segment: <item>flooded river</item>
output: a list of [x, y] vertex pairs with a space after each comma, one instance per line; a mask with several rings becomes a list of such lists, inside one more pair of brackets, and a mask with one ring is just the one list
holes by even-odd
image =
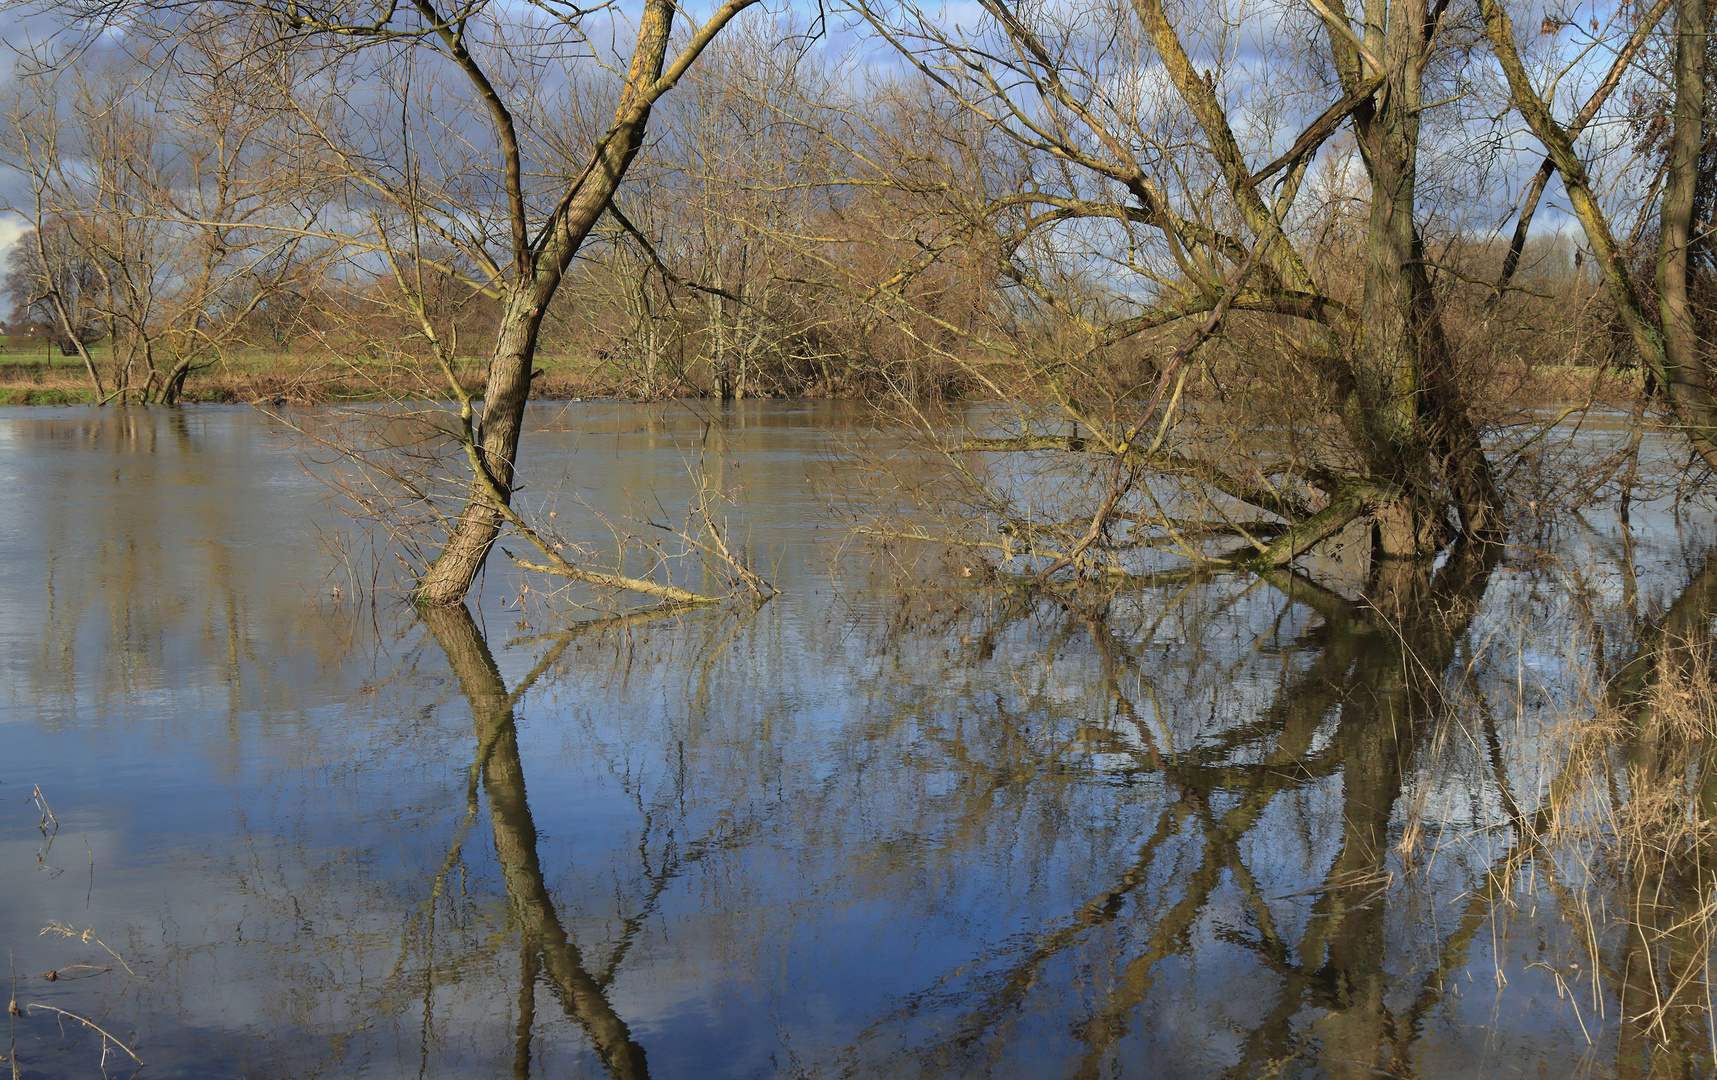
[[866, 435], [862, 414], [839, 404], [763, 402], [719, 410], [592, 403], [537, 410], [528, 475], [593, 544], [680, 507], [717, 461], [731, 536], [783, 592], [772, 601], [620, 623], [524, 592], [499, 554], [469, 609], [423, 617], [394, 595], [364, 596], [343, 523], [280, 423], [241, 408], [0, 410], [0, 931], [16, 1006], [1, 1047], [28, 1077], [234, 1077], [710, 1077], [1709, 1076], [1714, 1062], [1709, 969], [1717, 923], [1717, 743], [1707, 642], [1717, 595], [1708, 510], [1636, 505], [1626, 529], [1607, 508], [1538, 528], [1497, 563], [1443, 565], [1412, 618], [1381, 621], [1349, 592], [1293, 576], [1222, 575], [1049, 595], [966, 579], [957, 560], [874, 558], [827, 507], [848, 477], [842, 449]]

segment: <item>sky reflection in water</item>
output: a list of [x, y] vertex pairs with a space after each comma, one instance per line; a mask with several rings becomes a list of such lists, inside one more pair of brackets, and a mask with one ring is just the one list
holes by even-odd
[[[593, 627], [529, 604], [497, 566], [473, 611], [420, 620], [407, 605], [333, 603], [314, 524], [332, 521], [280, 431], [246, 409], [0, 410], [0, 473], [15, 496], [0, 533], [0, 930], [17, 974], [17, 1001], [71, 1010], [137, 1047], [148, 1076], [1105, 1076], [1706, 1074], [1713, 1058], [1699, 970], [1710, 951], [1656, 908], [1649, 938], [1682, 950], [1653, 968], [1627, 953], [1647, 878], [1690, 911], [1712, 894], [1701, 843], [1627, 877], [1595, 828], [1580, 860], [1532, 845], [1532, 812], [1559, 790], [1585, 670], [1631, 656], [1638, 614], [1681, 608], [1710, 627], [1703, 546], [1656, 514], [1635, 512], [1636, 548], [1623, 551], [1613, 522], [1558, 537], [1567, 559], [1445, 569], [1422, 618], [1385, 627], [1338, 594], [1240, 576], [1059, 600], [959, 587], [932, 561], [903, 583], [865, 572], [807, 483], [862, 421], [840, 405], [761, 403], [722, 413], [599, 404], [543, 411], [531, 458], [545, 478], [562, 462], [577, 493], [605, 511], [685, 503], [688, 467], [716, 424], [744, 538], [786, 593], [762, 608]], [[38, 1009], [11, 1025], [26, 1076], [88, 1076], [102, 1069], [103, 1037]], [[1637, 985], [1648, 970], [1686, 975], [1686, 1000], [1648, 1018]], [[129, 977], [95, 942], [37, 933], [52, 922], [93, 932], [140, 973]], [[1593, 752], [1638, 783], [1638, 749], [1625, 742]], [[123, 1076], [130, 1060], [109, 1046], [104, 1069]], [[1701, 775], [1711, 751], [1673, 760]], [[59, 823], [44, 834], [37, 785]]]

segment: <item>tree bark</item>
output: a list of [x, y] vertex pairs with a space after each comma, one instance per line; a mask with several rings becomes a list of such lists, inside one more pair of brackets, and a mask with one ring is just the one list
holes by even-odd
[[[1366, 51], [1383, 62], [1383, 79], [1370, 101], [1355, 110], [1353, 120], [1371, 191], [1359, 333], [1352, 350], [1353, 387], [1347, 417], [1350, 433], [1365, 454], [1371, 476], [1392, 485], [1400, 494], [1374, 507], [1374, 554], [1380, 558], [1416, 560], [1430, 556], [1450, 539], [1446, 516], [1451, 507], [1458, 515], [1463, 535], [1480, 542], [1497, 542], [1506, 535], [1494, 474], [1459, 388], [1415, 216], [1423, 69], [1432, 16], [1423, 0], [1369, 0], [1366, 6]], [[1344, 42], [1333, 30], [1330, 44], [1339, 56]], [[1347, 82], [1359, 83], [1357, 59]]]
[[[523, 259], [524, 268], [509, 290], [483, 396], [478, 445], [495, 487], [509, 500], [513, 491], [516, 459], [539, 331], [548, 305], [576, 253], [613, 197], [645, 135], [649, 112], [649, 94], [662, 74], [674, 10], [671, 0], [649, 0], [642, 18], [632, 62], [610, 132], [598, 149], [591, 168], [571, 191], [548, 230], [548, 240], [540, 254]], [[474, 478], [466, 504], [440, 554], [426, 571], [413, 597], [421, 605], [461, 604], [499, 533], [502, 517], [481, 478]]]
[[1708, 54], [1706, 40], [1709, 19], [1706, 0], [1676, 0], [1675, 95], [1672, 136], [1662, 200], [1656, 273], [1666, 369], [1679, 377], [1683, 395], [1704, 402], [1709, 410], [1713, 398], [1706, 376], [1689, 288], [1693, 267], [1690, 255], [1694, 226], [1693, 220], [1706, 113], [1705, 63]]
[[1388, 76], [1368, 107], [1355, 113], [1358, 141], [1371, 189], [1361, 312], [1361, 335], [1354, 348], [1356, 412], [1352, 423], [1375, 473], [1399, 483], [1418, 468], [1424, 444], [1419, 432], [1420, 368], [1419, 298], [1416, 293], [1417, 250], [1415, 221], [1416, 169], [1419, 130], [1417, 56], [1423, 10], [1415, 0], [1397, 0], [1392, 5], [1373, 0], [1367, 11], [1367, 24], [1388, 29], [1386, 39], [1371, 45], [1374, 53], [1382, 50]]

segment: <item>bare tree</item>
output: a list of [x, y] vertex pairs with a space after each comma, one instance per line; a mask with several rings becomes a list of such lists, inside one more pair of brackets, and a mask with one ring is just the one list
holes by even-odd
[[13, 305], [9, 321], [16, 325], [43, 329], [46, 340], [64, 353], [77, 353], [84, 362], [97, 394], [101, 395], [101, 380], [86, 347], [105, 334], [98, 297], [104, 283], [100, 268], [83, 256], [72, 243], [67, 229], [59, 222], [46, 222], [27, 231], [8, 252], [4, 288]]
[[601, 357], [624, 377], [657, 393], [677, 387], [730, 399], [829, 389], [854, 365], [861, 335], [839, 321], [839, 291], [804, 250], [812, 234], [829, 232], [827, 143], [808, 135], [799, 106], [820, 107], [829, 97], [834, 70], [815, 47], [815, 34], [785, 18], [737, 28], [704, 57], [679, 93], [665, 104], [626, 191], [618, 198], [605, 237], [612, 243], [595, 257], [577, 294], [564, 300], [566, 321], [581, 321], [609, 339]]
[[[1697, 219], [1702, 175], [1709, 173], [1709, 105], [1711, 12], [1704, 0], [1659, 0], [1639, 12], [1608, 67], [1575, 116], [1559, 120], [1554, 98], [1556, 87], [1575, 65], [1552, 49], [1535, 72], [1505, 5], [1497, 0], [1480, 0], [1486, 33], [1506, 80], [1513, 107], [1547, 151], [1515, 233], [1517, 246], [1528, 227], [1537, 198], [1552, 172], [1558, 175], [1635, 350], [1662, 389], [1679, 427], [1705, 462], [1717, 468], [1717, 401], [1700, 338], [1692, 294], [1701, 271], [1695, 252], [1710, 227]], [[1604, 197], [1592, 160], [1603, 145], [1579, 145], [1581, 134], [1607, 104], [1655, 33], [1669, 35], [1666, 139], [1642, 209], [1657, 208], [1655, 265], [1656, 311], [1641, 294], [1633, 276], [1628, 242], [1615, 234], [1617, 205]], [[1547, 17], [1545, 28], [1559, 31], [1563, 25]], [[1512, 262], [1504, 267], [1504, 281], [1512, 270]]]
[[[991, 483], [984, 501], [1010, 534], [1013, 552], [1040, 555], [1045, 572], [1089, 564], [1099, 552], [1151, 542], [1210, 559], [1186, 534], [1239, 536], [1243, 548], [1220, 559], [1278, 567], [1358, 520], [1369, 520], [1377, 565], [1414, 564], [1458, 535], [1483, 544], [1503, 537], [1502, 499], [1444, 328], [1419, 192], [1428, 151], [1422, 135], [1448, 73], [1440, 62], [1464, 37], [1440, 2], [1374, 0], [1361, 15], [1319, 2], [1271, 13], [1280, 44], [1240, 58], [1255, 16], [1225, 4], [1202, 14], [1137, 0], [1129, 5], [1077, 9], [980, 3], [981, 20], [955, 29], [938, 14], [908, 3], [855, 3], [852, 8], [907, 59], [936, 99], [965, 117], [941, 122], [944, 155], [919, 154], [909, 186], [938, 193], [967, 237], [958, 248], [996, 251], [1012, 297], [1012, 349], [1038, 352], [1038, 381], [1059, 405], [1059, 421], [1023, 417], [1011, 433], [961, 440], [965, 453], [1058, 453], [1102, 461], [1091, 497], [1052, 521]], [[1363, 215], [1346, 220], [1354, 240], [1340, 257], [1319, 261], [1324, 232], [1299, 204], [1322, 148], [1346, 129], [1358, 158], [1346, 180]], [[1267, 418], [1230, 414], [1232, 429], [1202, 443], [1178, 419], [1189, 377], [1202, 366], [1223, 388], [1248, 368], [1265, 376], [1246, 408], [1274, 401]], [[1273, 346], [1273, 371], [1224, 352], [1228, 371], [1194, 358], [1222, 333], [1245, 328]], [[1093, 400], [1116, 365], [1134, 371], [1104, 406]], [[972, 154], [989, 138], [1008, 147], [1002, 158]], [[1207, 506], [1206, 520], [1187, 519], [1187, 501]]]
[[[534, 80], [533, 64], [586, 44], [580, 9], [554, 7], [562, 19], [544, 29], [506, 25], [504, 14], [485, 5], [457, 20], [425, 4], [374, 27], [307, 15], [297, 24], [315, 33], [346, 33], [385, 44], [408, 39], [415, 53], [426, 52], [481, 102], [481, 114], [460, 117], [490, 144], [468, 161], [422, 161], [420, 140], [404, 137], [399, 159], [379, 169], [361, 157], [352, 132], [321, 121], [327, 102], [297, 105], [301, 119], [312, 125], [371, 198], [369, 243], [385, 258], [408, 301], [423, 297], [430, 261], [417, 257], [426, 238], [452, 247], [480, 271], [472, 285], [496, 296], [500, 312], [480, 409], [452, 376], [453, 355], [425, 309], [418, 312], [422, 332], [446, 371], [461, 412], [457, 435], [472, 473], [471, 490], [440, 553], [421, 579], [415, 596], [423, 604], [455, 604], [463, 598], [505, 522], [520, 528], [559, 574], [581, 576], [510, 509], [517, 450], [542, 320], [574, 257], [613, 198], [642, 141], [653, 105], [679, 80], [722, 28], [754, 0], [728, 0], [695, 30], [669, 62], [674, 5], [650, 0], [639, 14], [635, 45], [606, 130], [586, 142], [582, 165], [569, 175], [541, 162], [554, 119]], [[392, 71], [406, 117], [413, 103], [410, 64]], [[527, 153], [548, 175], [540, 185], [526, 175]], [[476, 140], [467, 132], [446, 131], [441, 138], [468, 146]], [[510, 29], [531, 44], [523, 50], [503, 43]]]
[[[509, 517], [520, 432], [543, 315], [573, 259], [613, 197], [644, 137], [652, 108], [732, 19], [757, 0], [725, 0], [675, 46], [672, 25], [681, 12], [670, 0], [646, 0], [632, 18], [631, 54], [615, 56], [625, 74], [599, 91], [612, 102], [607, 126], [592, 136], [570, 168], [540, 152], [558, 118], [554, 88], [599, 81], [614, 68], [593, 39], [626, 32], [628, 19], [617, 9], [550, 0], [520, 9], [496, 3], [302, 3], [297, 0], [73, 0], [42, 5], [88, 33], [123, 23], [127, 38], [169, 55], [197, 40], [230, 36], [248, 44], [232, 73], [276, 102], [294, 135], [315, 143], [315, 157], [346, 186], [346, 203], [299, 230], [385, 264], [408, 298], [423, 296], [424, 273], [446, 273], [495, 296], [501, 309], [480, 405], [452, 376], [453, 358], [428, 312], [418, 311], [420, 327], [460, 403], [457, 430], [472, 477], [464, 507], [415, 594], [425, 605], [459, 603]], [[426, 245], [448, 247], [476, 271], [474, 278], [420, 257]]]
[[[32, 204], [19, 208], [35, 227], [36, 242], [15, 258], [15, 273], [38, 282], [31, 303], [52, 313], [63, 338], [82, 354], [99, 397], [176, 403], [191, 371], [217, 362], [244, 340], [245, 319], [256, 307], [312, 275], [333, 249], [303, 235], [303, 224], [318, 214], [328, 187], [315, 173], [285, 169], [282, 151], [264, 136], [274, 113], [243, 80], [226, 70], [237, 45], [228, 38], [205, 38], [183, 43], [166, 62], [86, 64], [70, 72], [36, 71], [23, 75], [11, 98], [4, 156], [30, 183]], [[94, 326], [107, 335], [111, 351], [110, 388], [104, 388], [89, 348]]]

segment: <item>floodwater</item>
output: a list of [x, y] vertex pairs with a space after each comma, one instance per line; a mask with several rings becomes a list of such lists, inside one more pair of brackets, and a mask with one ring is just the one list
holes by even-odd
[[1050, 596], [967, 580], [958, 559], [872, 557], [828, 507], [863, 417], [837, 404], [762, 402], [719, 411], [596, 403], [541, 410], [528, 457], [532, 488], [596, 543], [673, 515], [717, 459], [731, 537], [783, 591], [774, 601], [620, 623], [522, 590], [499, 554], [470, 609], [423, 618], [391, 595], [352, 594], [363, 573], [328, 547], [345, 529], [279, 423], [241, 408], [0, 410], [0, 932], [16, 1007], [0, 1047], [30, 1077], [157, 1077], [707, 1077], [1710, 1076], [1710, 995], [1717, 763], [1706, 663], [1629, 663], [1653, 634], [1707, 637], [1717, 586], [1702, 509], [1636, 505], [1627, 529], [1605, 511], [1539, 526], [1497, 565], [1444, 565], [1414, 617], [1383, 622], [1343, 590], [1235, 574]]

